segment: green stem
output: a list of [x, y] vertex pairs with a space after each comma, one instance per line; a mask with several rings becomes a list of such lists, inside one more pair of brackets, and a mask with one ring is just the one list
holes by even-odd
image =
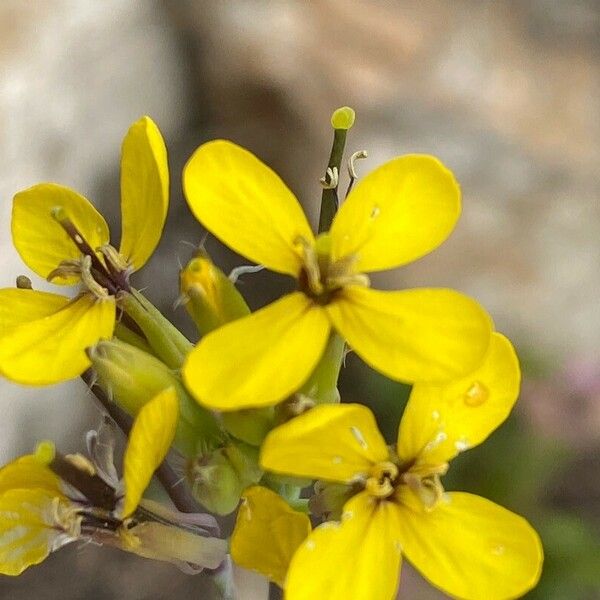
[[334, 403], [339, 402], [339, 393], [337, 389], [337, 383], [343, 359], [345, 346], [345, 342], [336, 332], [332, 332], [324, 352], [317, 366], [307, 381], [300, 390], [300, 393], [305, 395], [318, 404]]
[[[338, 196], [337, 192], [337, 187], [330, 189], [323, 189], [322, 196], [319, 224], [319, 233], [325, 232], [329, 230], [338, 207]], [[348, 129], [335, 129], [332, 147], [328, 165], [328, 168], [336, 168], [339, 173], [343, 156]]]
[[159, 310], [155, 307], [139, 292], [132, 289], [131, 293], [122, 291], [117, 297], [119, 305], [126, 314], [130, 316], [143, 332], [154, 353], [170, 368], [177, 369], [181, 368], [185, 357], [194, 346], [162, 315]]

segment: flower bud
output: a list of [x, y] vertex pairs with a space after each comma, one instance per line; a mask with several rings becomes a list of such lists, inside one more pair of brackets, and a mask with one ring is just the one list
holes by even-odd
[[117, 339], [101, 341], [87, 351], [97, 378], [97, 383], [106, 394], [130, 415], [135, 416], [141, 407], [163, 390], [173, 386], [179, 399], [180, 415], [174, 443], [175, 447], [186, 456], [196, 456], [199, 447], [214, 447], [219, 443], [221, 436], [220, 430], [214, 416], [208, 411], [200, 406], [190, 397], [174, 372], [158, 359], [138, 348]]
[[267, 434], [274, 426], [274, 411], [273, 407], [265, 407], [267, 408], [249, 409], [222, 413], [222, 421], [223, 425], [228, 432], [236, 438], [253, 446], [260, 446]]
[[248, 306], [234, 284], [212, 261], [207, 254], [203, 253], [191, 260], [180, 273], [180, 285], [182, 297], [187, 310], [202, 336], [227, 323], [250, 313]]
[[222, 515], [230, 514], [236, 509], [244, 489], [260, 480], [262, 472], [258, 466], [258, 450], [244, 444], [233, 444], [201, 457], [189, 468], [188, 477], [195, 497], [206, 509], [215, 514]]

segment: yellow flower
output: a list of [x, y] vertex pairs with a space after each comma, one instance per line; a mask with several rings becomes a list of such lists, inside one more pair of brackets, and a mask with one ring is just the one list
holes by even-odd
[[466, 374], [480, 363], [490, 343], [491, 321], [478, 303], [450, 289], [418, 289], [389, 292], [370, 289], [366, 273], [393, 268], [420, 258], [441, 244], [452, 230], [460, 212], [460, 192], [454, 177], [435, 157], [411, 155], [393, 159], [368, 175], [354, 187], [335, 217], [330, 231], [315, 238], [297, 199], [274, 172], [247, 151], [227, 141], [217, 140], [199, 147], [184, 168], [184, 190], [192, 212], [206, 228], [235, 251], [272, 270], [295, 277], [299, 289], [251, 315], [224, 326], [206, 336], [189, 356], [183, 371], [187, 384], [200, 402], [222, 411], [275, 404], [300, 388], [320, 359], [332, 329], [336, 330], [368, 364], [392, 378], [405, 381], [443, 381]]
[[76, 509], [66, 495], [60, 478], [52, 472], [48, 466], [53, 457], [53, 446], [47, 442], [39, 445], [35, 454], [23, 456], [0, 469], [0, 573], [7, 575], [19, 575], [29, 566], [40, 563], [53, 551], [78, 538], [80, 531], [81, 519], [77, 514]]
[[259, 572], [282, 587], [290, 561], [295, 552], [311, 531], [311, 524], [307, 515], [294, 510], [276, 493], [262, 486], [253, 486], [245, 490], [237, 516], [234, 531], [231, 538], [231, 557], [239, 566]]
[[39, 184], [17, 194], [13, 201], [12, 225], [13, 242], [22, 259], [38, 275], [64, 285], [82, 283], [84, 291], [72, 300], [60, 295], [28, 289], [0, 289], [0, 373], [7, 378], [20, 383], [32, 385], [46, 385], [70, 379], [80, 374], [91, 365], [83, 350], [100, 339], [112, 337], [115, 321], [115, 293], [126, 287], [130, 273], [142, 267], [155, 249], [161, 234], [168, 206], [168, 171], [165, 145], [157, 127], [148, 117], [144, 117], [131, 126], [123, 142], [121, 168], [122, 235], [119, 252], [109, 245], [109, 230], [105, 221], [88, 200], [69, 188], [52, 183]]
[[351, 485], [357, 493], [345, 504], [341, 522], [327, 522], [315, 529], [293, 557], [285, 584], [287, 600], [366, 598], [389, 600], [395, 597], [402, 554], [434, 585], [451, 596], [467, 600], [504, 600], [519, 597], [537, 583], [544, 555], [538, 535], [523, 518], [483, 498], [466, 493], [444, 491], [439, 478], [447, 470], [447, 462], [459, 452], [484, 440], [507, 416], [519, 392], [519, 366], [511, 344], [502, 336], [494, 333], [491, 348], [482, 366], [469, 376], [444, 386], [416, 385], [401, 424], [396, 448], [390, 451], [376, 426], [372, 413], [362, 405], [320, 405], [274, 430], [266, 439], [261, 458], [264, 469], [304, 477], [308, 476]]
[[[0, 574], [18, 575], [30, 566], [40, 563], [51, 553], [67, 543], [78, 540], [92, 540], [100, 544], [112, 545], [147, 558], [171, 562], [187, 572], [197, 572], [205, 567], [216, 569], [225, 558], [227, 547], [225, 540], [205, 536], [218, 526], [210, 515], [183, 515], [141, 498], [155, 470], [163, 460], [173, 440], [178, 416], [178, 400], [174, 388], [168, 388], [154, 397], [140, 410], [132, 428], [124, 459], [123, 480], [119, 482], [113, 462], [113, 449], [110, 441], [99, 439], [100, 433], [89, 437], [93, 462], [81, 455], [55, 456], [53, 445], [46, 442], [39, 445], [35, 454], [23, 456], [0, 469]], [[142, 504], [143, 519], [137, 519], [137, 509]]]

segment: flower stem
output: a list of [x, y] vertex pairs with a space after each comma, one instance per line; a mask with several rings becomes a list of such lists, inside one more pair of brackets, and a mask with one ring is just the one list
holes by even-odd
[[[338, 185], [335, 188], [323, 189], [322, 196], [318, 231], [321, 233], [329, 230], [338, 207]], [[339, 174], [343, 156], [347, 134], [347, 129], [334, 129], [334, 137], [328, 165], [328, 168], [335, 168]]]

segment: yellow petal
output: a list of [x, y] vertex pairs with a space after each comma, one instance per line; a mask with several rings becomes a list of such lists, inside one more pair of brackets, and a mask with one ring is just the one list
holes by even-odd
[[394, 600], [396, 593], [400, 572], [401, 557], [397, 534], [398, 507], [390, 502], [378, 502], [363, 491], [346, 503], [341, 524], [326, 523], [316, 528], [298, 550], [291, 562], [285, 585], [285, 600], [313, 600], [318, 599], [337, 600], [360, 599]]
[[299, 236], [311, 243], [315, 238], [298, 201], [277, 174], [248, 151], [228, 141], [216, 140], [200, 146], [185, 165], [183, 176], [183, 186], [189, 206], [196, 218], [214, 235], [238, 253], [272, 270], [296, 276], [301, 266], [300, 246], [295, 245]]
[[179, 404], [175, 389], [170, 387], [158, 394], [141, 408], [133, 423], [124, 457], [123, 475], [125, 491], [125, 500], [122, 515], [127, 516], [134, 512], [155, 471], [164, 459], [172, 443], [176, 430], [179, 411]]
[[400, 458], [407, 462], [415, 459], [428, 464], [441, 464], [451, 459], [460, 452], [483, 442], [508, 416], [518, 396], [520, 383], [520, 372], [518, 360], [510, 341], [499, 333], [493, 333], [490, 348], [482, 365], [467, 376], [444, 385], [418, 383], [414, 385], [399, 428], [398, 451]]
[[17, 325], [48, 316], [57, 311], [65, 307], [69, 302], [69, 298], [64, 296], [51, 293], [31, 290], [27, 289], [6, 288], [0, 290], [0, 337], [10, 328]]
[[[52, 183], [44, 183], [32, 187], [16, 194], [13, 201], [12, 218], [12, 232], [13, 242], [22, 259], [35, 273], [45, 278], [57, 267], [61, 261], [79, 258], [81, 254], [75, 244], [60, 225], [50, 214], [54, 208], [61, 207], [71, 221], [93, 249], [109, 242], [109, 229], [103, 217], [88, 200], [69, 188]], [[77, 282], [77, 277], [56, 278], [53, 283], [70, 285]]]
[[335, 260], [351, 255], [357, 255], [356, 270], [360, 272], [376, 271], [396, 267], [413, 261], [430, 252], [442, 243], [452, 231], [460, 213], [460, 190], [452, 173], [435, 157], [424, 155], [407, 155], [389, 161], [359, 181], [337, 214], [331, 227], [332, 253]]
[[35, 488], [44, 490], [55, 496], [63, 496], [59, 477], [43, 462], [35, 455], [25, 455], [9, 463], [0, 469], [0, 495], [11, 489], [30, 489]]
[[307, 515], [293, 510], [278, 494], [262, 486], [252, 486], [244, 492], [231, 539], [231, 554], [234, 561], [241, 567], [259, 572], [282, 587], [284, 582], [288, 567], [294, 553], [311, 531], [311, 524]]
[[354, 286], [346, 288], [327, 309], [335, 327], [364, 361], [390, 378], [410, 383], [420, 381], [445, 381], [462, 376], [476, 368], [482, 361], [489, 346], [492, 326], [491, 319], [478, 303], [464, 295], [450, 289], [417, 289], [389, 292]]
[[227, 553], [227, 541], [219, 538], [202, 536], [176, 526], [172, 526], [157, 522], [146, 521], [140, 523], [129, 529], [125, 535], [121, 534], [121, 548], [128, 551], [149, 559], [169, 562], [189, 573], [189, 566], [193, 566], [192, 574], [202, 568], [217, 569], [226, 557]]
[[0, 334], [0, 373], [10, 380], [27, 385], [48, 385], [77, 377], [91, 365], [84, 351], [88, 347], [94, 345], [99, 339], [111, 337], [114, 328], [115, 316], [115, 303], [112, 297], [97, 301], [91, 294], [83, 294], [49, 315], [14, 326]]
[[297, 292], [288, 295], [252, 314], [221, 327], [204, 337], [199, 344], [188, 356], [183, 369], [183, 375], [187, 386], [197, 400], [208, 407], [225, 411], [276, 404], [300, 388], [310, 374], [324, 350], [330, 330], [329, 322], [323, 309], [313, 304], [304, 294]]
[[132, 125], [123, 141], [121, 160], [121, 198], [122, 230], [120, 253], [138, 270], [145, 264], [154, 251], [160, 239], [167, 214], [169, 199], [169, 177], [166, 147], [158, 127], [149, 117], [144, 116]]
[[349, 483], [368, 472], [373, 464], [387, 460], [389, 454], [385, 442], [378, 429], [373, 414], [367, 407], [357, 404], [336, 404], [334, 405], [319, 405], [271, 431], [263, 442], [260, 461], [263, 468], [270, 471], [301, 477], [307, 477]]
[[60, 528], [54, 519], [55, 515], [68, 509], [67, 505], [44, 489], [12, 489], [0, 495], [0, 573], [13, 576], [21, 574], [27, 567], [41, 563], [51, 551], [72, 540]]
[[543, 558], [543, 550], [537, 534], [525, 519], [484, 498], [464, 493], [451, 493], [431, 511], [414, 509], [400, 505], [401, 516], [398, 522], [403, 554], [431, 583], [453, 597], [465, 600], [506, 600], [520, 597], [535, 586], [540, 576]]

